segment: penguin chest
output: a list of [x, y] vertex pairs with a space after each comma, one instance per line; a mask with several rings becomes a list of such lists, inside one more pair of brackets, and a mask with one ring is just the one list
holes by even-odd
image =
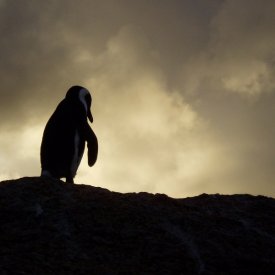
[[84, 147], [84, 141], [80, 134], [78, 130], [76, 130], [74, 136], [74, 141], [73, 139], [74, 144], [73, 157], [72, 156], [71, 167], [71, 174], [73, 177], [75, 176], [80, 163], [83, 155]]

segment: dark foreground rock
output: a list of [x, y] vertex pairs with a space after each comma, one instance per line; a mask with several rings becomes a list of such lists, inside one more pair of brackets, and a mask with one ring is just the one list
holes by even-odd
[[0, 183], [0, 274], [152, 274], [271, 274], [275, 274], [275, 200], [264, 196], [236, 195], [229, 196], [221, 195], [203, 195], [193, 198], [173, 199], [161, 194], [154, 195], [146, 193], [130, 194], [121, 194], [98, 188], [82, 185], [67, 185], [60, 181], [37, 178], [23, 178], [18, 180], [7, 181]]

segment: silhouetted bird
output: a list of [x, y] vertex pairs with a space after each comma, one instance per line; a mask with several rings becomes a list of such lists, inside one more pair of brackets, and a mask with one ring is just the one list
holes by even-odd
[[40, 176], [47, 176], [57, 178], [66, 178], [66, 182], [72, 183], [83, 155], [86, 140], [88, 149], [88, 162], [89, 166], [93, 166], [97, 160], [98, 148], [98, 144], [96, 136], [88, 123], [87, 118], [93, 123], [93, 118], [90, 110], [92, 99], [88, 90], [80, 86], [73, 86], [68, 91], [65, 98], [59, 104], [47, 123], [43, 135], [40, 154], [42, 171]]

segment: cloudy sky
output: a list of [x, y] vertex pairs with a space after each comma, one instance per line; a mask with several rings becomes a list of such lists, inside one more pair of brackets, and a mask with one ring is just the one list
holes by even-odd
[[122, 192], [142, 192], [165, 193], [173, 197], [193, 196], [203, 193], [245, 193], [275, 196], [275, 15], [275, 2], [271, 0], [105, 0], [40, 0], [0, 0], [1, 61], [0, 66], [0, 180], [40, 175], [40, 163], [39, 152], [43, 130], [48, 119], [71, 85], [82, 85], [91, 91], [93, 98], [92, 112], [94, 117], [93, 128], [99, 139], [99, 160], [93, 168], [89, 168], [85, 155], [74, 181]]

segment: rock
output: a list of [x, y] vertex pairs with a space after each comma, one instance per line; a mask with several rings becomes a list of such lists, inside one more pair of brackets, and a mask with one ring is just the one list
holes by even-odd
[[121, 194], [104, 189], [85, 185], [69, 185], [57, 180], [38, 178], [22, 178], [22, 179], [0, 182], [0, 274], [193, 274], [275, 274], [275, 199], [266, 197], [246, 195], [209, 195], [205, 194], [192, 198], [174, 199], [162, 194], [136, 193]]

